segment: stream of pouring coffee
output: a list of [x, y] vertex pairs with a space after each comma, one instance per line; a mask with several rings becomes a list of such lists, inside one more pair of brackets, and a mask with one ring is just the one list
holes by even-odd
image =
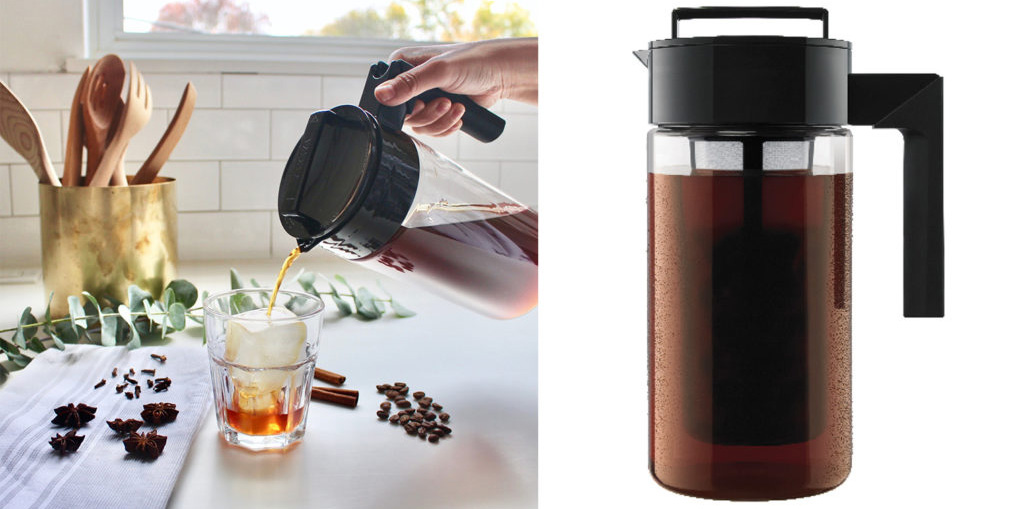
[[286, 258], [278, 275], [269, 303], [267, 310], [267, 316], [270, 317], [277, 296], [285, 275], [288, 270], [301, 253], [300, 247], [295, 247]]

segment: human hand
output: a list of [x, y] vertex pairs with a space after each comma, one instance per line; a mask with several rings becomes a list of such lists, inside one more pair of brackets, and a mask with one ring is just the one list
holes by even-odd
[[[537, 39], [504, 39], [466, 43], [402, 48], [392, 53], [389, 60], [402, 59], [416, 67], [378, 86], [375, 91], [376, 98], [384, 105], [401, 104], [430, 89], [439, 88], [447, 92], [465, 95], [484, 107], [490, 107], [500, 99], [509, 99], [537, 104]], [[405, 121], [416, 133], [433, 136], [445, 136], [460, 130], [465, 107], [446, 98], [438, 98], [426, 104], [418, 100]]]

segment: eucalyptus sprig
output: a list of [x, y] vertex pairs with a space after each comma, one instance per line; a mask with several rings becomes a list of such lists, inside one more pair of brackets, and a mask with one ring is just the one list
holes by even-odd
[[[55, 319], [51, 317], [52, 293], [41, 320], [34, 315], [30, 306], [22, 311], [16, 327], [0, 330], [0, 334], [13, 333], [9, 340], [0, 336], [0, 351], [19, 369], [28, 365], [35, 356], [49, 348], [64, 350], [66, 343], [99, 344], [103, 346], [123, 345], [132, 348], [140, 347], [143, 337], [161, 337], [186, 329], [188, 320], [203, 325], [202, 305], [197, 288], [190, 282], [180, 279], [169, 283], [158, 299], [136, 285], [129, 286], [127, 304], [105, 295], [104, 300], [108, 305], [102, 306], [99, 299], [87, 292], [68, 298], [69, 316]], [[364, 287], [355, 289], [340, 275], [333, 276], [349, 293], [339, 291], [325, 275], [302, 272], [294, 279], [307, 292], [321, 297], [329, 295], [341, 317], [355, 315], [364, 320], [375, 320], [385, 316], [389, 307], [397, 318], [411, 317], [417, 314], [401, 305], [392, 297], [380, 298]], [[243, 289], [242, 278], [235, 269], [230, 269], [231, 289]], [[315, 285], [318, 277], [326, 281], [329, 291], [320, 291]], [[0, 363], [0, 383], [6, 380], [9, 371]], [[253, 287], [263, 287], [254, 279], [249, 279]], [[270, 297], [266, 295], [261, 297], [265, 307]], [[255, 310], [256, 304], [250, 301], [247, 305]], [[203, 291], [203, 300], [209, 295]]]

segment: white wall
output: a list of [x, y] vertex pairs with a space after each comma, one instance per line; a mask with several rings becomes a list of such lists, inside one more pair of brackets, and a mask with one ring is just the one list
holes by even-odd
[[[161, 174], [178, 178], [179, 254], [182, 260], [282, 258], [295, 242], [282, 230], [276, 216], [276, 197], [280, 174], [294, 144], [302, 132], [307, 117], [313, 110], [358, 101], [363, 77], [247, 74], [159, 74], [140, 69], [152, 90], [155, 108], [149, 125], [132, 141], [127, 154], [126, 170], [130, 173], [143, 161], [160, 138], [176, 106], [185, 83], [191, 79], [198, 91], [197, 107], [185, 135]], [[508, 120], [505, 134], [492, 144], [482, 144], [462, 134], [446, 138], [424, 138], [425, 142], [483, 178], [530, 206], [537, 206], [537, 108], [511, 103], [500, 103], [493, 109]], [[36, 178], [24, 161], [5, 144], [0, 144], [0, 268], [40, 266], [40, 240]], [[0, 79], [9, 85], [35, 116], [54, 164], [58, 169], [63, 158], [69, 106], [80, 75], [76, 73], [0, 73]]]

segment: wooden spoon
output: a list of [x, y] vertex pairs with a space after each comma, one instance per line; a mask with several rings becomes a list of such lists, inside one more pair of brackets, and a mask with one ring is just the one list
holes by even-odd
[[97, 62], [84, 91], [82, 100], [85, 135], [85, 145], [88, 151], [86, 182], [91, 183], [94, 174], [102, 159], [115, 128], [115, 124], [120, 118], [124, 105], [121, 95], [125, 77], [124, 62], [116, 55], [110, 54], [103, 57]]
[[134, 64], [130, 63], [129, 87], [126, 101], [116, 128], [90, 185], [102, 187], [109, 185], [116, 169], [122, 161], [130, 139], [140, 131], [150, 119], [152, 112], [152, 105], [150, 89], [145, 83]]
[[136, 173], [132, 180], [131, 185], [147, 184], [152, 182], [169, 157], [171, 153], [182, 136], [188, 124], [196, 102], [197, 95], [196, 90], [192, 83], [188, 82], [181, 98], [175, 114], [162, 137], [147, 159]]
[[64, 160], [63, 181], [64, 186], [72, 187], [81, 185], [82, 175], [83, 123], [81, 103], [85, 88], [91, 76], [92, 69], [90, 65], [83, 73], [75, 93], [70, 111], [66, 151]]
[[60, 188], [61, 184], [52, 166], [39, 129], [33, 117], [16, 96], [8, 89], [6, 85], [0, 82], [0, 136], [10, 144], [14, 150], [24, 157], [35, 172], [42, 183], [48, 183], [53, 186]]

